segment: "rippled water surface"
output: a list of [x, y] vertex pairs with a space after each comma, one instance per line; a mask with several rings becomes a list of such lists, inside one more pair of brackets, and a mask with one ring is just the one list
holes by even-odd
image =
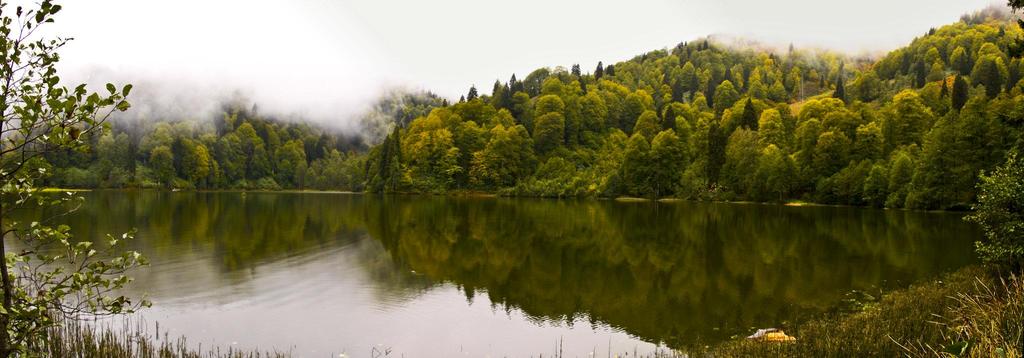
[[133, 293], [147, 293], [155, 305], [144, 313], [145, 319], [197, 343], [291, 351], [300, 356], [370, 356], [375, 349], [394, 357], [507, 356], [546, 356], [561, 350], [568, 356], [604, 355], [619, 352], [641, 352], [713, 342], [760, 327], [782, 326], [837, 307], [854, 290], [875, 292], [933, 276], [973, 262], [972, 243], [981, 233], [954, 213], [931, 213], [850, 208], [690, 203], [634, 203], [481, 198], [391, 197], [318, 193], [184, 193], [99, 191], [86, 193], [86, 205], [67, 220], [82, 239], [138, 229], [132, 248], [148, 256], [153, 265], [136, 272]]

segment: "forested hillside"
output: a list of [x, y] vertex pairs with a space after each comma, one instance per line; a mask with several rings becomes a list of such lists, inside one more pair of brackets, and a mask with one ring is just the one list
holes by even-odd
[[134, 187], [205, 189], [232, 188], [269, 190], [304, 187], [325, 189], [338, 188], [357, 188], [361, 186], [364, 157], [354, 153], [365, 151], [366, 147], [361, 137], [340, 135], [311, 124], [267, 119], [256, 114], [254, 110], [244, 110], [236, 106], [227, 106], [223, 116], [214, 120], [176, 120], [140, 121], [130, 127], [112, 121], [113, 130], [103, 135], [89, 138], [91, 145], [81, 151], [61, 151], [33, 160], [36, 166], [52, 168], [47, 185], [63, 187], [109, 188]]
[[450, 104], [433, 95], [406, 98], [395, 94], [376, 108], [387, 119], [370, 122], [367, 138], [382, 140], [367, 150], [359, 137], [342, 136], [309, 124], [276, 121], [233, 107], [213, 121], [165, 121], [129, 131], [114, 124], [114, 134], [94, 139], [94, 150], [48, 157], [38, 165], [56, 167], [48, 185], [98, 187], [147, 186], [198, 188], [301, 188], [440, 193], [456, 190], [488, 191], [511, 195], [563, 197], [592, 196], [678, 197], [691, 199], [777, 201], [800, 199], [813, 202], [912, 208], [955, 208], [975, 202], [977, 174], [1001, 163], [1009, 150], [1021, 146], [1024, 121], [1024, 66], [1018, 56], [1022, 31], [1006, 11], [990, 9], [928, 32], [906, 46], [877, 59], [793, 48], [777, 51], [698, 40], [586, 71], [578, 67], [536, 70], [525, 77], [495, 82], [488, 96], [473, 88], [458, 103]]
[[106, 123], [113, 129], [99, 136], [89, 136], [90, 145], [77, 152], [52, 153], [33, 160], [34, 165], [53, 169], [45, 185], [75, 188], [121, 188], [128, 187], [202, 189], [248, 189], [271, 190], [284, 189], [363, 190], [366, 154], [370, 143], [380, 142], [395, 125], [402, 126], [444, 104], [444, 100], [431, 93], [395, 89], [385, 93], [359, 118], [354, 121], [358, 133], [332, 128], [316, 122], [299, 119], [285, 120], [259, 113], [256, 106], [242, 99], [235, 99], [224, 103], [215, 118], [116, 118]]
[[1024, 103], [1021, 60], [1012, 57], [1022, 33], [1005, 12], [991, 10], [964, 17], [963, 21], [934, 30], [876, 61], [861, 60], [833, 53], [790, 49], [782, 53], [728, 47], [705, 41], [690, 42], [583, 73], [579, 67], [537, 70], [525, 78], [495, 83], [491, 96], [478, 96], [475, 88], [459, 103], [435, 110], [389, 136], [371, 155], [368, 186], [373, 191], [443, 192], [454, 189], [495, 190], [514, 195], [549, 196], [635, 196], [768, 201], [802, 199], [825, 203], [920, 208], [951, 208], [974, 202], [977, 173], [995, 167], [1012, 147], [1020, 145]]

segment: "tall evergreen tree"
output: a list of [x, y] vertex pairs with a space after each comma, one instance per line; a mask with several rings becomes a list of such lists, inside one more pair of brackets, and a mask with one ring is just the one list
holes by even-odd
[[615, 69], [614, 64], [611, 64], [606, 67], [605, 74], [609, 76], [615, 76]]
[[744, 127], [753, 130], [758, 130], [758, 117], [751, 98], [748, 97], [742, 113], [740, 127]]
[[471, 101], [477, 98], [478, 96], [478, 92], [474, 84], [469, 90], [468, 95], [467, 93], [466, 99], [467, 101]]
[[580, 65], [578, 64], [573, 64], [571, 68], [571, 74], [576, 77], [580, 77], [581, 76], [581, 72]]
[[368, 185], [368, 190], [374, 192], [394, 192], [398, 190], [401, 177], [401, 145], [400, 128], [396, 125], [391, 134], [389, 134], [381, 145], [376, 162], [375, 172], [367, 175], [371, 175]]
[[715, 81], [708, 81], [705, 99], [709, 107], [714, 108], [715, 103], [714, 98], [714, 94], [716, 93], [718, 85]]
[[509, 94], [508, 92], [509, 88], [507, 85], [503, 85], [500, 81], [496, 81], [494, 84], [490, 101], [491, 105], [498, 109], [508, 109], [508, 104]]
[[681, 72], [681, 84], [683, 91], [693, 93], [698, 91], [700, 84], [700, 80], [696, 72], [696, 68], [692, 62], [687, 61], [683, 66]]
[[728, 137], [724, 134], [718, 120], [710, 122], [707, 135], [708, 139], [707, 144], [707, 160], [705, 169], [709, 185], [718, 183], [722, 167], [725, 161], [725, 149]]
[[604, 72], [604, 68], [603, 64], [600, 60], [595, 70], [594, 75], [595, 80], [600, 80], [602, 76], [603, 78]]
[[398, 190], [402, 174], [401, 169], [402, 155], [400, 129], [399, 125], [394, 127], [392, 134], [391, 149], [390, 151], [391, 159], [387, 168], [387, 174], [386, 189], [389, 191], [394, 192]]
[[920, 59], [914, 66], [913, 70], [915, 82], [914, 81], [915, 88], [921, 88], [926, 84], [928, 68], [925, 63], [923, 59]]
[[1020, 59], [1012, 59], [1008, 68], [1008, 79], [1005, 85], [1005, 92], [1012, 92], [1013, 88], [1018, 84], [1024, 75], [1021, 71], [1022, 67], [1020, 63]]
[[846, 95], [845, 86], [842, 74], [840, 74], [837, 78], [835, 86], [835, 90], [833, 93], [833, 98], [841, 99], [843, 102], [847, 102]]
[[969, 86], [966, 80], [957, 73], [953, 83], [951, 97], [951, 103], [954, 109], [959, 110], [963, 108], [969, 97]]
[[509, 94], [510, 97], [516, 93], [517, 92], [524, 91], [524, 86], [522, 82], [517, 80], [516, 76], [514, 73], [508, 83], [510, 89]]

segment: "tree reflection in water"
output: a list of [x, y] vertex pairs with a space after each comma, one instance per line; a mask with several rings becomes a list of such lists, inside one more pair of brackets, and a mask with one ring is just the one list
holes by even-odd
[[[480, 294], [507, 310], [517, 309], [536, 321], [573, 322], [581, 318], [610, 325], [647, 341], [679, 348], [700, 339], [713, 342], [750, 329], [798, 320], [834, 307], [849, 291], [901, 286], [972, 262], [972, 242], [980, 235], [976, 228], [961, 221], [960, 214], [889, 211], [834, 207], [796, 207], [703, 203], [626, 203], [598, 201], [382, 196], [311, 193], [188, 193], [99, 191], [88, 193], [85, 207], [67, 220], [79, 237], [92, 237], [138, 228], [137, 248], [164, 270], [144, 273], [137, 280], [143, 291], [176, 282], [159, 278], [176, 262], [187, 266], [174, 271], [191, 279], [208, 281], [191, 289], [234, 284], [251, 279], [250, 270], [276, 262], [332, 259], [347, 260], [370, 276], [381, 299], [401, 302], [445, 283], [457, 285], [470, 301]], [[204, 274], [190, 263], [198, 257], [215, 262]], [[25, 213], [29, 218], [43, 213]]]

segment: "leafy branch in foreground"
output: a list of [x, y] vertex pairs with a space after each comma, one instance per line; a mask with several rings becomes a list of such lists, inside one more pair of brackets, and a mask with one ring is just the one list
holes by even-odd
[[[82, 150], [90, 133], [101, 133], [107, 129], [104, 124], [113, 112], [127, 110], [131, 105], [124, 99], [131, 92], [131, 85], [118, 88], [112, 84], [106, 84], [106, 93], [89, 92], [84, 84], [71, 89], [62, 85], [56, 66], [60, 58], [58, 50], [68, 43], [68, 38], [47, 39], [35, 36], [39, 28], [53, 21], [61, 6], [45, 0], [35, 9], [27, 10], [18, 5], [12, 12], [7, 1], [0, 1], [0, 102], [0, 239], [0, 250], [4, 255], [4, 265], [0, 265], [3, 301], [0, 307], [0, 358], [27, 352], [29, 346], [46, 338], [45, 331], [58, 323], [57, 318], [72, 319], [88, 316], [127, 313], [149, 303], [117, 295], [116, 291], [131, 281], [124, 272], [147, 263], [136, 251], [116, 255], [118, 244], [132, 236], [109, 237], [102, 248], [90, 242], [74, 242], [67, 225], [52, 226], [54, 220], [76, 209], [81, 200], [70, 193], [63, 195], [44, 194], [34, 185], [48, 176], [47, 166], [40, 164], [45, 154], [60, 151]], [[37, 222], [23, 223], [13, 218], [12, 214], [18, 211], [44, 209], [58, 213]], [[23, 249], [19, 252], [8, 252], [8, 240], [19, 240]]]
[[1011, 269], [1018, 270], [1024, 257], [1024, 162], [1017, 151], [1008, 155], [1006, 163], [998, 168], [990, 175], [981, 175], [979, 186], [979, 203], [973, 208], [977, 211], [968, 219], [981, 225], [985, 233], [986, 240], [977, 243], [977, 251], [986, 262], [1008, 265]]

